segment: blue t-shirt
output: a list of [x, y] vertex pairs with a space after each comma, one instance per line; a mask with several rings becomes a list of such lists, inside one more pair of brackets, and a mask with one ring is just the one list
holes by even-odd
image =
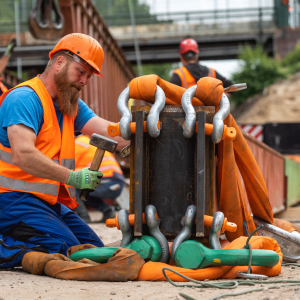
[[[37, 136], [43, 124], [43, 107], [41, 102], [34, 90], [28, 87], [19, 87], [19, 88], [12, 90], [4, 99], [0, 107], [0, 143], [5, 147], [10, 147], [7, 132], [7, 127], [11, 125], [22, 124], [33, 129]], [[74, 130], [76, 132], [80, 132], [84, 126], [90, 119], [97, 115], [79, 98], [77, 115], [75, 119]], [[54, 103], [55, 110], [60, 128], [62, 133], [63, 120], [63, 116], [59, 109], [59, 107]]]

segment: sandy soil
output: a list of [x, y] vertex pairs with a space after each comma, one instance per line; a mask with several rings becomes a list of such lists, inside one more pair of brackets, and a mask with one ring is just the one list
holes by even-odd
[[273, 122], [299, 122], [300, 100], [299, 94], [300, 90], [300, 74], [295, 74], [291, 79], [280, 81], [266, 88], [263, 92], [248, 99], [244, 103], [234, 110], [232, 114], [237, 123], [246, 124], [261, 124]]
[[[86, 299], [110, 299], [114, 300], [125, 299], [143, 299], [147, 300], [178, 299], [183, 299], [179, 294], [180, 291], [197, 299], [208, 299], [224, 293], [231, 293], [250, 289], [250, 287], [242, 287], [232, 290], [207, 289], [199, 288], [191, 288], [185, 287], [181, 288], [177, 288], [166, 282], [137, 282], [137, 281], [122, 283], [65, 281], [44, 276], [38, 276], [27, 274], [20, 268], [12, 270], [2, 270], [0, 273], [0, 300], [34, 300], [47, 299], [52, 300], [61, 299], [65, 300]], [[281, 299], [300, 300], [300, 286], [291, 286], [277, 289], [266, 289], [263, 291], [236, 297], [228, 297], [225, 299], [244, 299], [242, 300], [252, 299], [270, 300]], [[113, 242], [121, 239], [121, 233], [116, 229], [106, 228], [104, 224], [92, 224], [91, 226], [101, 238], [105, 244]], [[282, 273], [278, 276], [270, 279], [277, 280], [287, 279], [300, 280], [300, 267], [282, 267]], [[92, 219], [98, 219], [97, 215]]]

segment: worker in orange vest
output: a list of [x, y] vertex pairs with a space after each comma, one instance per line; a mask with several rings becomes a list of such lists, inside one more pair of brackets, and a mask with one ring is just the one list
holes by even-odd
[[[97, 210], [101, 211], [103, 215], [101, 222], [105, 222], [109, 218], [115, 217], [115, 211], [114, 206], [109, 205], [102, 200], [107, 199], [115, 200], [121, 193], [124, 186], [124, 181], [125, 179], [121, 168], [112, 153], [106, 151], [99, 169], [103, 174], [101, 182], [94, 192], [90, 193], [89, 197], [86, 203]], [[75, 139], [75, 171], [79, 171], [84, 168], [90, 166], [97, 148], [89, 144], [90, 138], [84, 134]], [[76, 200], [79, 206], [73, 210], [87, 223], [91, 223], [88, 211], [83, 201], [79, 198], [80, 190], [77, 190], [77, 195]]]
[[[12, 39], [7, 47], [7, 48], [4, 54], [1, 58], [0, 61], [0, 76], [2, 73], [5, 69], [10, 58], [14, 48], [16, 45], [16, 40], [14, 39]], [[1, 76], [0, 79], [0, 96], [7, 91], [8, 91], [8, 89], [1, 80]]]
[[[83, 244], [92, 244], [97, 247], [104, 247], [103, 243], [97, 234], [76, 214], [71, 210], [79, 206], [76, 202], [76, 189], [88, 189], [94, 191], [99, 184], [103, 175], [100, 171], [91, 171], [88, 167], [75, 172], [75, 132], [81, 132], [89, 136], [95, 133], [108, 137], [107, 129], [110, 121], [100, 118], [79, 98], [80, 92], [92, 76], [102, 76], [101, 71], [104, 58], [104, 52], [98, 41], [87, 35], [79, 33], [73, 33], [65, 36], [58, 42], [49, 54], [50, 59], [44, 72], [40, 75], [19, 85], [3, 94], [0, 98], [0, 256], [0, 268], [19, 266], [26, 252], [36, 251], [48, 253], [60, 253], [66, 255], [69, 248]], [[115, 137], [119, 150], [126, 146], [130, 143], [119, 137]]]
[[211, 68], [204, 66], [199, 63], [199, 57], [198, 55], [199, 51], [197, 42], [193, 39], [189, 38], [183, 40], [180, 44], [179, 51], [180, 57], [181, 63], [182, 61], [183, 66], [175, 70], [174, 71], [170, 82], [179, 86], [186, 88], [190, 87], [197, 84], [197, 82], [200, 78], [207, 77], [211, 77], [216, 78], [222, 81], [225, 88], [233, 84], [233, 82], [227, 79]]

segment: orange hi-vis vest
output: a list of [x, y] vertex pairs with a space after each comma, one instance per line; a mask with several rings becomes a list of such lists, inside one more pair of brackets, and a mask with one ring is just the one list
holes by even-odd
[[5, 85], [1, 82], [1, 76], [0, 79], [0, 89], [2, 92], [3, 93], [7, 92], [8, 90]]
[[[44, 122], [38, 135], [37, 135], [35, 147], [45, 155], [56, 163], [73, 170], [75, 169], [75, 151], [74, 128], [74, 123], [75, 117], [69, 117], [63, 114], [63, 126], [62, 135], [58, 122], [53, 101], [41, 80], [37, 77], [22, 83], [15, 87], [27, 86], [34, 90], [38, 96], [43, 106], [43, 116]], [[25, 172], [14, 164], [12, 160], [12, 153], [10, 148], [4, 147], [0, 142], [0, 193], [12, 192], [17, 191], [30, 193], [53, 205], [58, 201], [72, 209], [77, 207], [76, 198], [76, 189], [63, 183], [58, 182], [53, 180], [36, 177]], [[6, 95], [15, 88], [13, 88], [3, 94], [0, 98], [0, 107]]]
[[[89, 144], [90, 138], [84, 135], [81, 135], [75, 139], [75, 170], [78, 171], [86, 167], [90, 166], [96, 151], [96, 147]], [[103, 159], [99, 169], [103, 174], [103, 178], [113, 177], [114, 173], [115, 172], [119, 174], [124, 175], [118, 163], [111, 152], [105, 151]]]
[[[185, 88], [189, 88], [197, 84], [197, 82], [185, 66], [184, 66], [174, 70], [174, 73], [178, 74], [181, 80], [181, 86]], [[210, 68], [208, 68], [209, 72], [207, 76], [207, 77], [211, 77], [216, 78], [216, 73], [214, 69]]]

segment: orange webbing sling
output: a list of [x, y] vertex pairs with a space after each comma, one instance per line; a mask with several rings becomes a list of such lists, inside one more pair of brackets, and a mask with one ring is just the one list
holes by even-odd
[[[237, 135], [235, 141], [223, 140], [218, 145], [218, 185], [220, 193], [220, 208], [229, 222], [235, 222], [238, 226], [238, 230], [234, 233], [226, 233], [229, 242], [245, 234], [243, 227], [245, 221], [249, 235], [255, 228], [255, 226], [248, 210], [247, 210], [245, 197], [236, 167], [237, 165], [243, 178], [248, 199], [253, 215], [269, 223], [273, 224], [273, 212], [269, 200], [266, 186], [260, 170], [253, 155], [233, 117], [230, 114], [223, 123], [228, 126], [232, 126], [237, 130]], [[175, 85], [163, 80], [156, 75], [148, 75], [133, 79], [129, 86], [130, 97], [135, 99], [142, 100], [154, 103], [155, 99], [156, 85], [160, 86], [164, 90], [166, 97], [166, 104], [173, 105], [180, 105], [182, 96], [186, 89]], [[217, 79], [209, 77], [203, 77], [197, 83], [197, 88], [195, 96], [192, 101], [193, 106], [215, 106], [216, 112], [219, 110], [220, 102], [223, 92], [223, 86], [221, 81]]]

